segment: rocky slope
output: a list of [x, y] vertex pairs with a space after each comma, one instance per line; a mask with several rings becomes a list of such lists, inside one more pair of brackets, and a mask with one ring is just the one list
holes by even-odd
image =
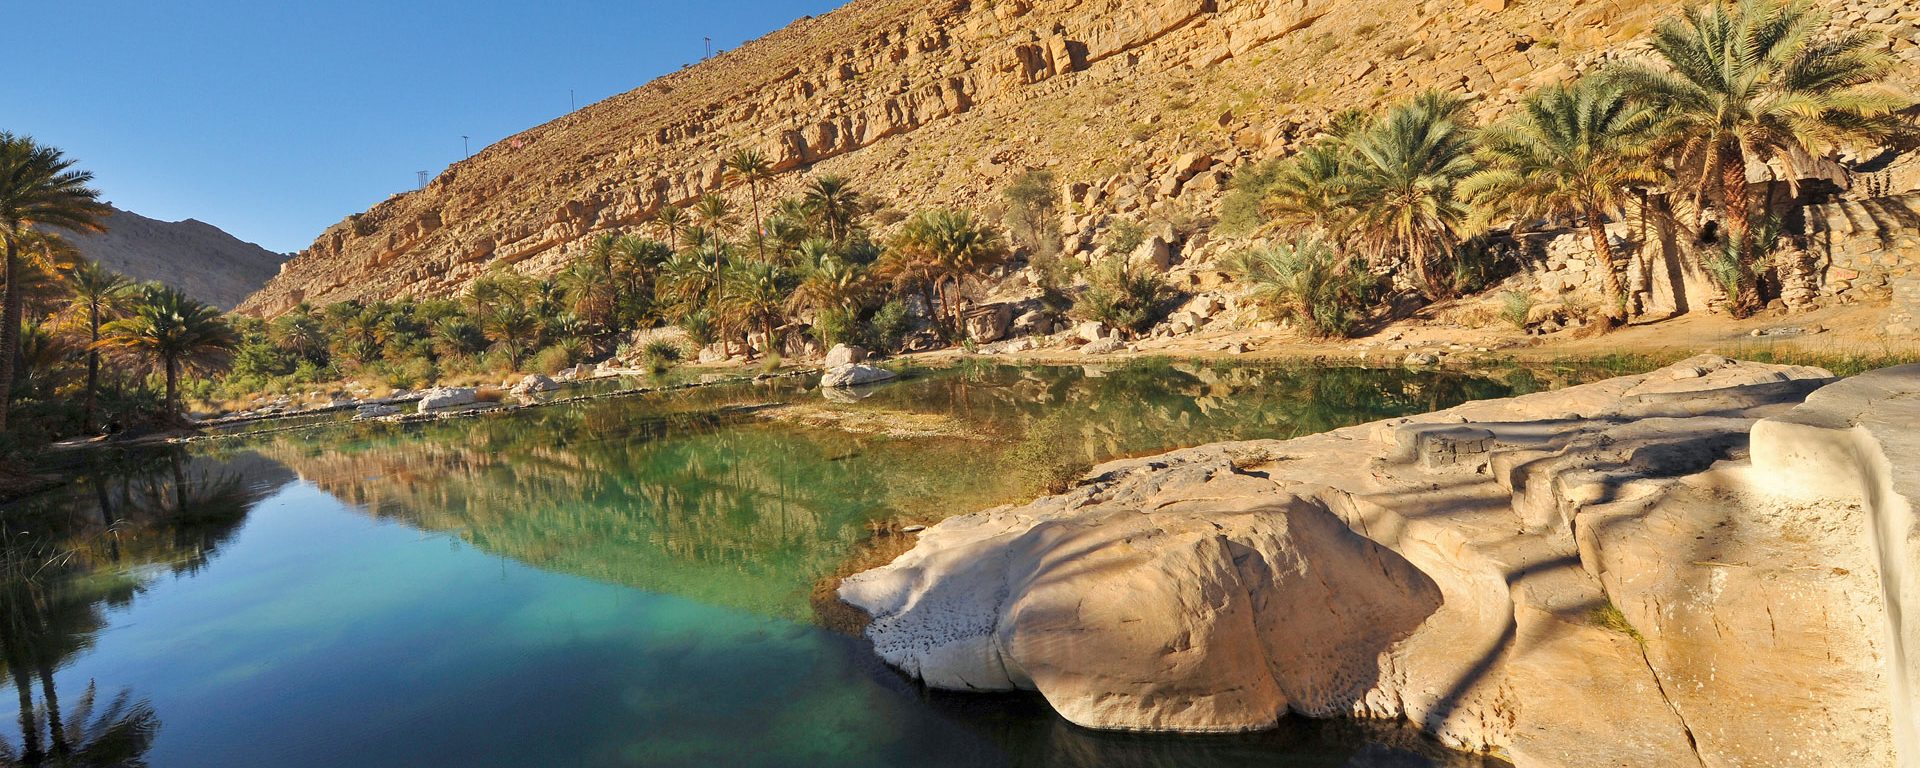
[[[983, 207], [1016, 174], [1035, 166], [1055, 169], [1072, 213], [1068, 236], [1083, 246], [1105, 213], [1126, 212], [1159, 220], [1189, 234], [1215, 210], [1223, 186], [1241, 163], [1285, 151], [1335, 109], [1367, 108], [1434, 86], [1473, 95], [1484, 115], [1506, 108], [1525, 88], [1589, 68], [1674, 8], [1652, 0], [1575, 0], [1565, 3], [1427, 0], [999, 0], [995, 2], [856, 0], [835, 12], [801, 21], [741, 48], [497, 143], [444, 173], [424, 190], [399, 195], [326, 231], [242, 309], [270, 316], [301, 302], [454, 293], [495, 262], [545, 273], [594, 232], [637, 225], [664, 203], [684, 204], [711, 190], [744, 197], [724, 181], [720, 160], [740, 148], [760, 148], [776, 161], [781, 189], [793, 189], [810, 174], [839, 173], [901, 209], [933, 204]], [[1920, 60], [1920, 9], [1896, 0], [1825, 0], [1843, 25], [1885, 32], [1905, 61]], [[1898, 78], [1904, 86], [1919, 83], [1911, 67]], [[1181, 245], [1197, 253], [1205, 244], [1196, 238]]]
[[1285, 715], [1404, 717], [1456, 747], [1501, 754], [1521, 766], [1920, 766], [1911, 691], [1920, 678], [1913, 611], [1920, 607], [1914, 501], [1920, 498], [1920, 365], [1833, 382], [1823, 370], [1738, 363], [1706, 356], [1648, 374], [1295, 439], [1210, 446], [1097, 467], [1090, 481], [1066, 495], [950, 519], [924, 532], [915, 548], [888, 566], [846, 579], [840, 595], [874, 616], [868, 632], [882, 658], [932, 686], [960, 690], [1037, 689], [1067, 719], [1093, 728], [1197, 732], [1263, 729]]
[[193, 219], [176, 222], [162, 222], [115, 208], [105, 222], [108, 231], [98, 234], [68, 234], [68, 238], [89, 258], [137, 280], [161, 282], [223, 309], [232, 309], [274, 277], [287, 257], [238, 239], [213, 225]]

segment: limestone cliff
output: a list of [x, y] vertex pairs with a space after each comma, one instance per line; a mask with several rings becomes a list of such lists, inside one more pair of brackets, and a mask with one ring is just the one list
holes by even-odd
[[882, 658], [935, 687], [965, 690], [1037, 689], [1066, 719], [1095, 728], [1199, 732], [1262, 729], [1291, 714], [1406, 718], [1454, 746], [1492, 752], [1529, 766], [1920, 766], [1912, 692], [1920, 677], [1914, 500], [1919, 497], [1920, 365], [1831, 383], [1823, 371], [1702, 358], [1648, 374], [1295, 439], [1210, 446], [1102, 466], [1072, 493], [951, 519], [926, 530], [915, 548], [888, 566], [848, 578], [839, 594], [874, 616], [868, 632]]
[[[760, 148], [776, 161], [780, 186], [791, 188], [809, 174], [838, 173], [899, 207], [987, 204], [1011, 177], [1033, 166], [1054, 168], [1075, 213], [1068, 235], [1090, 234], [1098, 213], [1137, 212], [1169, 220], [1206, 218], [1237, 165], [1287, 149], [1334, 109], [1371, 107], [1430, 87], [1472, 95], [1485, 115], [1501, 111], [1528, 87], [1587, 69], [1644, 32], [1673, 5], [1649, 0], [1573, 0], [1555, 3], [1500, 0], [999, 0], [995, 2], [856, 0], [824, 17], [804, 19], [741, 48], [499, 142], [446, 171], [423, 190], [401, 194], [329, 229], [242, 308], [252, 314], [273, 315], [299, 303], [453, 293], [498, 261], [545, 273], [593, 232], [634, 226], [664, 203], [683, 204], [725, 186], [720, 160], [740, 148]], [[1885, 32], [1906, 61], [1920, 60], [1920, 8], [1894, 0], [1827, 0], [1842, 25]]]
[[176, 222], [159, 221], [115, 208], [105, 220], [106, 233], [65, 235], [90, 259], [137, 280], [161, 282], [223, 309], [231, 309], [267, 283], [287, 257], [241, 240], [212, 225], [192, 219]]

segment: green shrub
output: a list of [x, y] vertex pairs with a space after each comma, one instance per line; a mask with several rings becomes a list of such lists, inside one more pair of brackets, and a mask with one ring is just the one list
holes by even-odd
[[1525, 330], [1529, 324], [1534, 303], [1532, 296], [1524, 291], [1512, 290], [1502, 294], [1502, 318], [1519, 330]]
[[678, 345], [663, 339], [656, 339], [649, 342], [642, 348], [640, 357], [647, 369], [656, 374], [664, 374], [684, 357], [684, 352]]
[[1366, 315], [1379, 285], [1378, 277], [1369, 272], [1360, 258], [1340, 256], [1334, 248], [1317, 238], [1307, 238], [1294, 243], [1280, 243], [1243, 252], [1229, 260], [1226, 270], [1249, 286], [1251, 299], [1277, 321], [1292, 320], [1307, 334], [1320, 337], [1351, 336]]
[[1236, 173], [1222, 202], [1217, 231], [1227, 236], [1247, 236], [1257, 231], [1269, 220], [1262, 205], [1279, 179], [1285, 163], [1282, 159], [1274, 158], [1250, 166]]
[[898, 350], [909, 329], [910, 321], [905, 303], [897, 298], [888, 301], [875, 311], [868, 324], [869, 339], [877, 349], [891, 353]]
[[1065, 411], [1057, 411], [1029, 422], [1021, 439], [1008, 450], [1003, 460], [1008, 471], [1020, 479], [1024, 485], [1034, 492], [1042, 494], [1058, 494], [1066, 491], [1093, 466], [1084, 449], [1084, 439]]
[[817, 312], [811, 331], [812, 335], [824, 346], [830, 348], [836, 344], [857, 344], [859, 333], [858, 315], [856, 311], [840, 308], [831, 308]]
[[1090, 275], [1090, 285], [1075, 304], [1071, 313], [1080, 319], [1096, 321], [1135, 336], [1150, 327], [1165, 315], [1168, 303], [1177, 295], [1159, 272], [1133, 265], [1126, 254], [1113, 254], [1105, 258]]
[[584, 342], [577, 338], [566, 338], [542, 349], [533, 356], [528, 366], [532, 372], [550, 376], [574, 365], [584, 357], [585, 349]]

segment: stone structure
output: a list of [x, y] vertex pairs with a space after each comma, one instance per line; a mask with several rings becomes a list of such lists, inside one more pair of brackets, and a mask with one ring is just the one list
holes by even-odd
[[1222, 444], [1103, 465], [1071, 493], [942, 521], [893, 564], [846, 579], [839, 594], [874, 617], [868, 632], [882, 658], [933, 686], [962, 690], [1036, 689], [1067, 719], [1093, 728], [1195, 732], [1265, 729], [1284, 716], [1405, 717], [1450, 744], [1533, 766], [1920, 765], [1913, 736], [1916, 629], [1920, 600], [1912, 503], [1920, 494], [1920, 366], [1835, 382], [1823, 371], [1701, 357], [1652, 373], [1291, 440]]

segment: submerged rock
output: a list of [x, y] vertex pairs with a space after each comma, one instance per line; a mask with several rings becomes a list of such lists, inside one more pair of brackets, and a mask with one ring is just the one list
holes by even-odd
[[397, 415], [401, 413], [401, 409], [395, 406], [386, 404], [370, 404], [359, 406], [353, 420], [368, 420]]
[[888, 370], [868, 365], [850, 364], [831, 368], [823, 374], [820, 385], [824, 388], [851, 387], [880, 382], [897, 378], [897, 374]]
[[1104, 465], [1072, 493], [949, 519], [923, 532], [915, 548], [889, 565], [847, 578], [839, 594], [874, 618], [867, 631], [883, 659], [934, 687], [962, 690], [1037, 690], [1069, 721], [1100, 729], [1204, 732], [1264, 729], [1286, 715], [1406, 718], [1457, 748], [1498, 752], [1525, 766], [1889, 764], [1912, 759], [1913, 689], [1920, 669], [1903, 649], [1920, 645], [1920, 629], [1900, 619], [1920, 612], [1912, 502], [1919, 494], [1920, 367], [1871, 374], [1830, 387], [1826, 371], [1701, 357], [1658, 372], [1289, 440], [1215, 445]]

